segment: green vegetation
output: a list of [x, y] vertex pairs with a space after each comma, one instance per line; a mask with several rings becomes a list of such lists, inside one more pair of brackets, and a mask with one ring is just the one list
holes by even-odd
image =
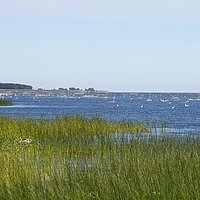
[[138, 124], [123, 122], [116, 123], [103, 120], [104, 119], [87, 119], [80, 117], [66, 117], [49, 120], [42, 119], [38, 121], [31, 119], [23, 120], [0, 117], [0, 161], [1, 165], [0, 170], [0, 199], [53, 199], [67, 199], [71, 200], [88, 199], [117, 199], [200, 199], [200, 138], [189, 138], [184, 140], [164, 138], [159, 140], [153, 137], [148, 140], [134, 140], [131, 142], [110, 139], [112, 134], [135, 133], [148, 132], [149, 130], [142, 124]]
[[0, 89], [8, 89], [8, 90], [12, 89], [27, 90], [32, 90], [33, 87], [29, 85], [20, 84], [8, 83], [0, 83]]
[[14, 104], [10, 101], [6, 100], [1, 100], [0, 98], [0, 106], [12, 106]]

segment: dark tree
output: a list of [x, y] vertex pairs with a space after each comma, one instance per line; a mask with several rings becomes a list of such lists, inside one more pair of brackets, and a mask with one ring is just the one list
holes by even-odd
[[18, 84], [10, 83], [0, 83], [0, 89], [21, 89], [26, 90], [24, 89], [28, 90], [32, 90], [33, 87], [29, 85]]

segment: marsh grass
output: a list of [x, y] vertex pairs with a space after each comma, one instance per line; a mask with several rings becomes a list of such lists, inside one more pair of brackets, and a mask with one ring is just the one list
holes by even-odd
[[0, 106], [12, 106], [13, 104], [11, 101], [5, 100], [0, 99]]
[[80, 117], [76, 117], [70, 118], [66, 117], [49, 120], [42, 119], [38, 121], [32, 119], [24, 120], [0, 117], [0, 135], [1, 139], [0, 148], [0, 199], [72, 199], [76, 200], [81, 199], [168, 199], [200, 199], [200, 142], [199, 138], [174, 139], [166, 138], [157, 139], [153, 137], [146, 140], [134, 140], [131, 142], [121, 142], [120, 144], [116, 141], [108, 139], [111, 133], [128, 133], [137, 134], [150, 131], [142, 124], [138, 124], [122, 122], [116, 123], [111, 122], [100, 119], [87, 119]]

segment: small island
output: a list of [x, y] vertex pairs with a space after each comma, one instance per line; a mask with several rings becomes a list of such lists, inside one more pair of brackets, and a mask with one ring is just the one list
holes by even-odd
[[5, 100], [0, 99], [0, 106], [12, 106], [13, 104], [11, 101]]
[[0, 83], [0, 89], [12, 89], [12, 90], [14, 89], [17, 90], [15, 89], [20, 90], [32, 90], [33, 87], [29, 85], [20, 84], [10, 83]]

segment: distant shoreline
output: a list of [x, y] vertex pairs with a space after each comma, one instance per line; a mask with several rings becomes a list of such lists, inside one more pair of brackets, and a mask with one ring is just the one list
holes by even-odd
[[48, 89], [50, 90], [46, 89], [48, 90], [44, 89], [42, 90], [34, 89], [30, 90], [24, 89], [0, 89], [0, 93], [3, 92], [25, 92], [32, 93], [36, 92], [41, 93], [45, 93], [49, 92], [54, 93], [59, 93], [57, 92], [62, 93], [93, 93], [104, 92], [108, 92], [110, 91], [104, 90], [96, 90], [92, 91], [82, 90], [60, 90]]
[[0, 93], [5, 92], [18, 92], [35, 93], [68, 93], [135, 93], [152, 94], [199, 94], [200, 96], [200, 92], [194, 92], [182, 91], [184, 92], [178, 91], [171, 91], [173, 92], [168, 91], [164, 92], [165, 91], [149, 91], [151, 92], [145, 91], [118, 91], [100, 90], [89, 91], [83, 90], [67, 90], [49, 89], [44, 89], [40, 90], [36, 89], [29, 90], [25, 89], [0, 89]]

